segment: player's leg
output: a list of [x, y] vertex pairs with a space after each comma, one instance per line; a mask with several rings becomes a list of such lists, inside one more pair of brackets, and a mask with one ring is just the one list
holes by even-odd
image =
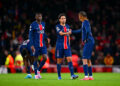
[[27, 77], [26, 75], [25, 79], [29, 78], [33, 78], [32, 77], [30, 70], [29, 57], [28, 59], [29, 54], [28, 50], [25, 48], [21, 49], [20, 48], [21, 55], [22, 55], [25, 66], [27, 73]]
[[24, 63], [26, 67], [27, 73], [27, 77], [26, 75], [25, 79], [29, 78], [33, 78], [32, 77], [30, 70], [30, 64], [28, 60], [28, 58], [25, 62], [24, 60]]
[[91, 57], [94, 46], [94, 43], [93, 42], [89, 42], [89, 47], [88, 56], [89, 54], [88, 59], [88, 70], [89, 76], [89, 80], [94, 80], [92, 76], [92, 66]]
[[61, 76], [61, 64], [63, 59], [61, 58], [57, 58], [57, 68], [58, 78], [59, 80], [62, 79]]
[[[94, 42], [93, 44], [91, 41], [89, 42], [84, 45], [83, 52], [83, 58], [82, 56], [83, 60], [83, 67], [85, 75], [85, 78], [81, 80], [89, 80], [88, 75], [89, 70], [91, 72], [89, 73], [90, 75], [92, 71], [91, 64], [91, 60], [88, 60], [91, 58], [92, 52], [94, 46]], [[90, 67], [87, 66], [89, 65]], [[89, 63], [90, 64], [88, 64], [88, 63]]]
[[42, 78], [40, 74], [40, 71], [44, 65], [47, 59], [47, 54], [43, 54], [42, 57], [43, 58], [39, 65], [37, 72], [39, 79]]
[[42, 47], [42, 49], [41, 47], [39, 53], [42, 54], [42, 61], [41, 61], [39, 66], [38, 69], [37, 74], [38, 72], [38, 77], [41, 78], [40, 71], [44, 65], [47, 59], [47, 48], [46, 47]]
[[59, 80], [63, 79], [61, 77], [61, 65], [63, 56], [64, 52], [63, 54], [63, 49], [56, 48], [55, 55], [55, 56], [57, 59], [57, 70], [58, 76], [58, 80]]
[[71, 57], [66, 57], [68, 64], [71, 75], [71, 76], [74, 75], [74, 71], [72, 61]]
[[66, 49], [65, 51], [64, 49], [64, 53], [68, 63], [69, 68], [71, 75], [71, 79], [74, 79], [78, 78], [78, 75], [74, 75], [74, 70], [72, 62], [72, 58], [71, 51], [70, 49]]
[[35, 76], [32, 78], [37, 79], [39, 79], [37, 72], [38, 68], [37, 64], [38, 58], [38, 57], [40, 54], [40, 49], [37, 47], [35, 47], [35, 48], [34, 61], [33, 63], [34, 67]]
[[83, 64], [83, 68], [85, 77], [82, 79], [80, 80], [89, 80], [88, 75], [88, 66], [87, 59], [82, 59]]
[[89, 48], [88, 44], [85, 44], [83, 50], [82, 63], [83, 61], [83, 68], [85, 76], [83, 79], [80, 80], [89, 80], [88, 75], [88, 58], [89, 54], [88, 56]]
[[35, 76], [32, 78], [36, 79], [39, 79], [37, 72], [37, 67], [38, 69], [37, 64], [38, 56], [35, 56], [34, 61], [33, 63], [34, 67]]
[[43, 54], [42, 57], [43, 58], [42, 61], [41, 61], [39, 66], [38, 69], [40, 71], [44, 65], [47, 59], [47, 54]]
[[89, 76], [89, 80], [94, 80], [92, 74], [92, 63], [90, 59], [88, 61], [88, 70]]

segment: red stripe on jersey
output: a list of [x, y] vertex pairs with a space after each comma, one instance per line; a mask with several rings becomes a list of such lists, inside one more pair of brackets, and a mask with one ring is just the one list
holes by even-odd
[[[43, 47], [43, 35], [44, 34], [40, 33], [40, 47]], [[42, 25], [39, 25], [40, 31], [42, 31], [43, 27], [42, 29]]]
[[[64, 39], [64, 49], [68, 49], [67, 42], [67, 36], [65, 34]], [[64, 32], [67, 32], [67, 28], [65, 26], [64, 28]]]

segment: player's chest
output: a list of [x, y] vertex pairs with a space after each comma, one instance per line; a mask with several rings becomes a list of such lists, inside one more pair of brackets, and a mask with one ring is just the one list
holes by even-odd
[[70, 29], [67, 27], [61, 27], [62, 32], [69, 32]]
[[43, 34], [45, 29], [46, 28], [42, 25], [37, 25], [34, 27], [37, 33], [39, 34]]

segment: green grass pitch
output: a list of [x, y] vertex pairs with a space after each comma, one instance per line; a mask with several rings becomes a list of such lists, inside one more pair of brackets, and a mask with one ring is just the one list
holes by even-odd
[[[90, 80], [88, 81], [80, 81], [79, 79], [83, 78], [84, 74], [82, 73], [77, 73], [79, 76], [79, 78], [75, 80], [71, 80], [70, 78], [70, 74], [68, 73], [62, 73], [62, 80], [58, 80], [57, 77], [57, 73], [42, 73], [41, 76], [42, 74], [42, 79], [37, 80], [33, 79], [25, 79], [23, 78], [27, 75], [25, 74], [21, 74], [17, 73], [19, 74], [0, 74], [0, 86], [120, 86], [120, 73], [94, 73], [93, 75], [95, 80], [91, 81]], [[34, 75], [33, 73], [32, 75]]]

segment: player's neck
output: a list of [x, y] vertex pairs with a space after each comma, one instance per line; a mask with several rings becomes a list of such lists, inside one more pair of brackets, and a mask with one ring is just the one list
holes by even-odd
[[41, 21], [36, 20], [37, 23], [40, 24], [41, 24]]
[[85, 18], [81, 21], [84, 22], [86, 20], [87, 20], [89, 19]]
[[61, 26], [65, 26], [65, 24], [61, 23], [60, 24]]

